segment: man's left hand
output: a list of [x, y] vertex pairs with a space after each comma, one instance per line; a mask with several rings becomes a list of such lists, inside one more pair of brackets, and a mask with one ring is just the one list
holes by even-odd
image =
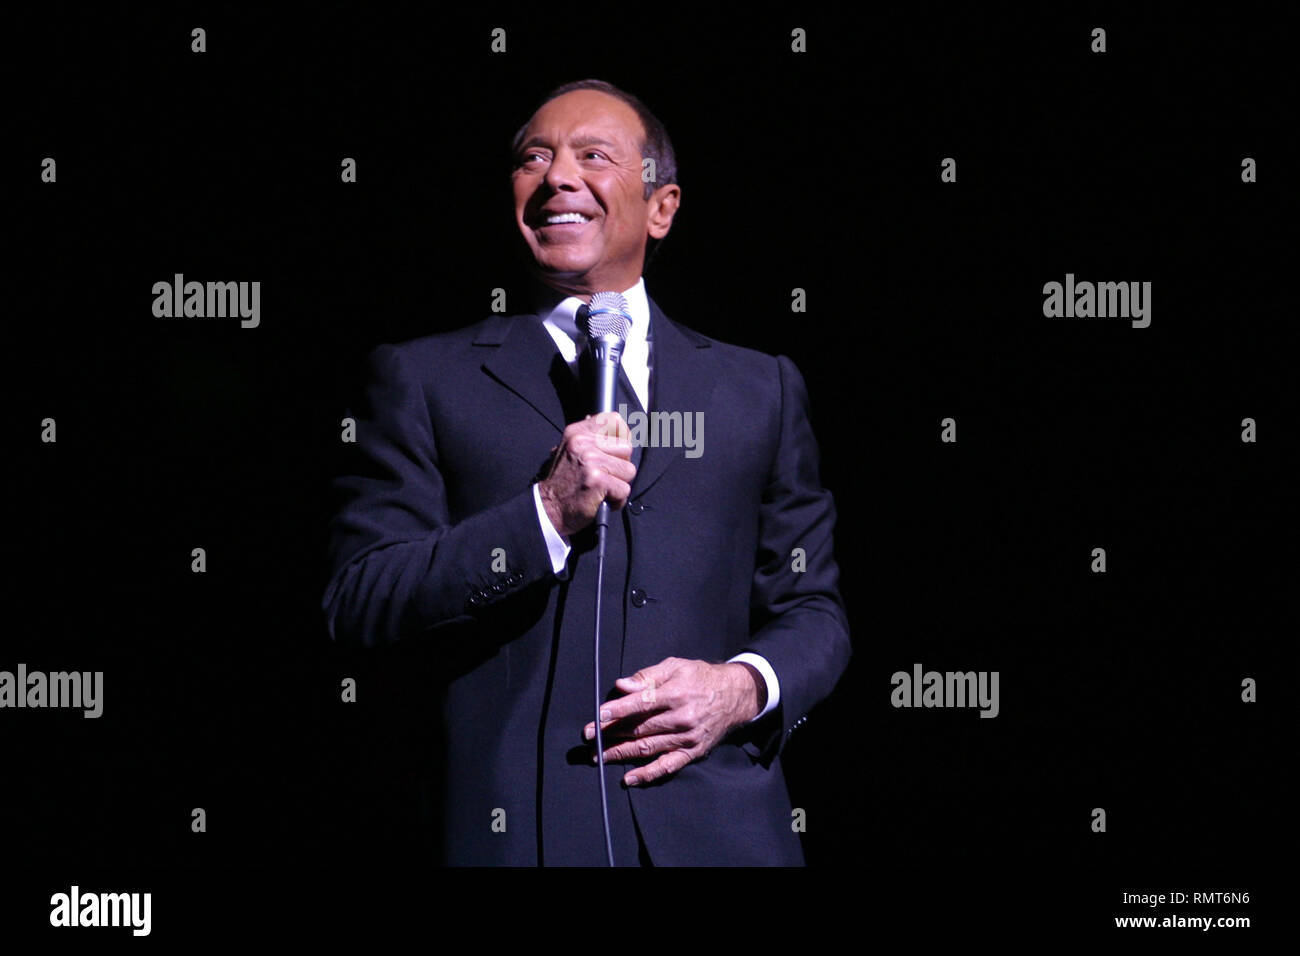
[[[735, 728], [751, 720], [760, 712], [766, 687], [760, 688], [761, 678], [743, 663], [715, 663], [671, 657], [615, 682], [615, 686], [627, 695], [604, 703], [601, 709], [603, 741], [608, 745], [611, 739], [622, 741], [605, 749], [606, 762], [642, 758], [660, 754], [659, 758], [624, 775], [624, 784], [631, 786], [649, 783], [676, 772], [693, 761], [704, 757]], [[584, 727], [584, 738], [594, 740], [594, 721]]]

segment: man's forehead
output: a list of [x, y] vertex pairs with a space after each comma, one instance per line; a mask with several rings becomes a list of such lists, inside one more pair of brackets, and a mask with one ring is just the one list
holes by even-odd
[[[562, 138], [564, 145], [573, 148], [579, 148], [591, 146], [599, 146], [611, 149], [619, 149], [629, 144], [630, 140], [625, 137], [618, 137], [617, 141], [608, 138], [608, 134], [600, 131], [584, 129], [579, 129]], [[534, 131], [525, 138], [519, 148], [525, 150], [534, 147], [544, 147], [554, 145], [551, 138], [543, 133]]]
[[580, 90], [569, 93], [543, 104], [529, 121], [525, 136], [530, 139], [560, 136], [570, 145], [599, 145], [602, 139], [608, 146], [617, 141], [629, 142], [642, 135], [640, 118], [629, 105], [616, 98], [598, 91]]

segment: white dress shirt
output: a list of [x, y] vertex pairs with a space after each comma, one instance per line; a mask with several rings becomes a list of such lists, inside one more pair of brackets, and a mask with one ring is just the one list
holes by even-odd
[[[623, 292], [631, 320], [621, 360], [622, 367], [643, 409], [650, 411], [649, 381], [652, 364], [651, 341], [648, 337], [650, 314], [644, 279], [640, 278], [633, 287]], [[575, 296], [564, 297], [558, 292], [540, 306], [542, 323], [573, 372], [577, 376], [580, 350], [585, 347], [584, 335], [577, 327], [576, 314], [583, 301]], [[571, 548], [569, 542], [556, 531], [546, 512], [540, 496], [539, 485], [534, 483], [533, 493], [540, 525], [548, 547], [554, 573], [559, 574], [564, 571]], [[753, 720], [758, 720], [777, 706], [780, 694], [779, 681], [769, 662], [760, 655], [743, 651], [728, 661], [751, 664], [762, 674], [767, 688], [767, 700], [765, 706]]]

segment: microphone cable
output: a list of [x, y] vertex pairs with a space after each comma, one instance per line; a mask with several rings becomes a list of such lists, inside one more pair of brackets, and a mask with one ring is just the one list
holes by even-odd
[[[627, 301], [620, 293], [598, 292], [592, 295], [590, 305], [581, 305], [575, 318], [579, 328], [587, 334], [595, 363], [598, 408], [612, 411], [617, 373], [630, 319]], [[600, 668], [600, 643], [604, 568], [610, 508], [607, 501], [602, 501], [597, 510], [597, 553], [594, 639], [594, 739], [596, 747], [603, 829], [607, 862], [610, 867], [615, 866], [612, 844], [605, 769], [602, 723], [600, 713], [603, 704]]]
[[602, 502], [597, 511], [597, 557], [594, 644], [595, 741], [606, 854], [609, 867], [615, 867], [613, 854], [605, 772], [603, 738], [600, 714], [602, 704], [600, 666], [600, 643], [602, 608], [603, 578], [606, 538], [609, 513], [608, 502]]

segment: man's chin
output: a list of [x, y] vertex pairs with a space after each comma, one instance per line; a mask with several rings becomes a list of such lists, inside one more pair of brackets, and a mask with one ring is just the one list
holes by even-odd
[[558, 288], [571, 289], [577, 287], [585, 287], [585, 281], [591, 270], [591, 264], [584, 262], [572, 262], [541, 259], [534, 259], [531, 270], [534, 276], [545, 284]]
[[549, 273], [559, 275], [581, 275], [590, 272], [598, 262], [597, 256], [587, 255], [566, 254], [562, 251], [543, 248], [534, 252], [534, 261], [537, 269]]

